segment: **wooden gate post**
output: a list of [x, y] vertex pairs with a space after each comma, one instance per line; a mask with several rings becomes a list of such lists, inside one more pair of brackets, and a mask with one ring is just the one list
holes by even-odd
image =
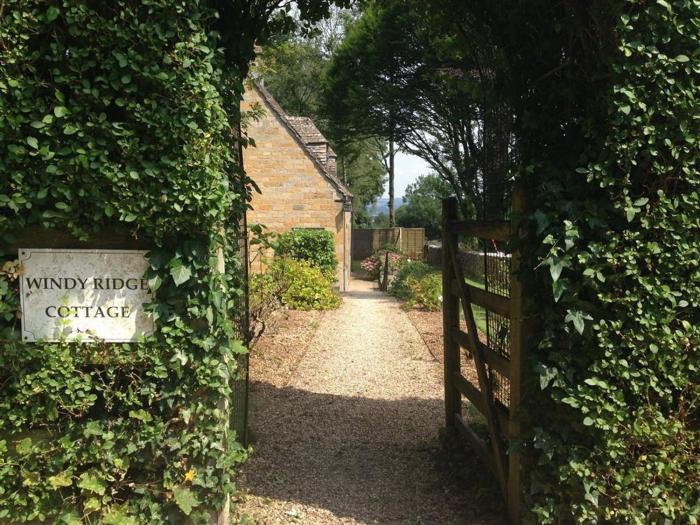
[[449, 251], [458, 246], [458, 237], [450, 227], [450, 222], [457, 219], [457, 199], [452, 197], [443, 200], [442, 207], [442, 281], [443, 315], [444, 361], [444, 384], [445, 396], [446, 428], [455, 429], [456, 416], [461, 415], [461, 395], [456, 385], [456, 378], [460, 372], [460, 346], [453, 336], [459, 329], [459, 301], [452, 292], [452, 281], [456, 278]]
[[[523, 318], [523, 289], [519, 278], [520, 266], [520, 247], [516, 245], [512, 251], [511, 260], [510, 285], [510, 317], [511, 321], [510, 336], [510, 393], [508, 435], [510, 450], [508, 456], [508, 469], [507, 502], [510, 522], [514, 525], [520, 525], [522, 518], [522, 477], [521, 454], [513, 449], [513, 443], [519, 439], [521, 434], [520, 411], [523, 386], [523, 376], [526, 366], [525, 355], [527, 335]], [[520, 242], [520, 224], [521, 216], [524, 210], [524, 198], [522, 189], [516, 187], [513, 191], [511, 227], [512, 242]]]

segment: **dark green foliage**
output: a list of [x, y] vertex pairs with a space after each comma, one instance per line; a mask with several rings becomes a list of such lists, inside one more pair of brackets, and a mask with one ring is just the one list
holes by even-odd
[[381, 212], [375, 216], [371, 220], [371, 228], [389, 228], [389, 218], [387, 214], [383, 212]]
[[[455, 30], [453, 17], [444, 14], [466, 9], [464, 2], [458, 9], [446, 9], [438, 1], [434, 7], [428, 2], [413, 0], [366, 1], [362, 18], [352, 27], [343, 43], [337, 50], [324, 78], [323, 112], [327, 116], [330, 136], [341, 142], [343, 137], [369, 136], [395, 142], [398, 148], [421, 158], [449, 185], [460, 201], [464, 214], [471, 215], [481, 206], [483, 185], [479, 180], [479, 172], [483, 173], [491, 156], [485, 154], [482, 110], [484, 93], [494, 91], [482, 83], [483, 75], [495, 65], [491, 58], [483, 65], [477, 64], [469, 49], [465, 49]], [[479, 34], [478, 41], [487, 36]]]
[[318, 88], [318, 81], [325, 68], [325, 59], [321, 50], [315, 42], [306, 40], [289, 40], [264, 49], [263, 54], [259, 60], [259, 66], [260, 72], [265, 81], [265, 86], [289, 115], [314, 117], [318, 116], [320, 90]]
[[442, 219], [442, 200], [452, 194], [452, 189], [448, 183], [435, 174], [419, 176], [416, 181], [407, 187], [403, 204], [397, 209], [397, 225], [405, 227], [424, 228], [428, 239], [439, 239], [442, 229], [441, 225]]
[[409, 308], [418, 308], [433, 311], [442, 309], [442, 278], [441, 271], [421, 261], [411, 261], [403, 264], [399, 269], [389, 288], [389, 293], [404, 301]]
[[547, 2], [511, 11], [511, 26], [501, 20], [494, 26], [509, 31], [506, 53], [510, 60], [509, 76], [503, 77], [518, 119], [518, 144], [523, 179], [532, 211], [531, 252], [525, 244], [527, 265], [538, 270], [525, 276], [531, 296], [529, 309], [538, 341], [531, 355], [535, 382], [527, 399], [530, 412], [528, 495], [539, 522], [550, 523], [567, 516], [584, 523], [696, 523], [700, 514], [700, 435], [698, 431], [700, 320], [700, 203], [698, 67], [700, 44], [700, 7], [696, 1], [599, 1], [578, 9], [554, 8]]
[[321, 229], [296, 229], [280, 235], [277, 240], [275, 251], [276, 255], [289, 258], [308, 261], [314, 266], [320, 269], [326, 277], [335, 280], [335, 275], [338, 265], [334, 236], [331, 232]]
[[[13, 522], [88, 523], [182, 523], [188, 515], [195, 523], [205, 523], [233, 489], [234, 465], [246, 457], [219, 406], [221, 398], [230, 398], [237, 354], [245, 350], [234, 334], [232, 321], [242, 310], [241, 266], [237, 258], [237, 226], [246, 206], [245, 182], [234, 158], [235, 113], [242, 81], [225, 65], [216, 11], [205, 2], [120, 0], [116, 2], [10, 0], [0, 6], [0, 236], [4, 246], [25, 225], [43, 225], [89, 240], [117, 227], [154, 241], [147, 277], [156, 294], [152, 309], [159, 331], [139, 344], [21, 343], [16, 316], [19, 306], [17, 275], [8, 264], [0, 275], [0, 498], [0, 520]], [[217, 248], [222, 247], [227, 273], [215, 272]], [[1, 253], [2, 262], [14, 260], [16, 253]]]

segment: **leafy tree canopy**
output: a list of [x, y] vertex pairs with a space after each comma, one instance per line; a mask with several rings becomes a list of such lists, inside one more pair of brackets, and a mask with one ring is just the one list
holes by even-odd
[[425, 228], [427, 239], [436, 239], [441, 235], [442, 209], [442, 199], [452, 194], [452, 189], [446, 181], [435, 174], [421, 176], [412, 184], [407, 187], [402, 206], [397, 209], [397, 224], [404, 227]]

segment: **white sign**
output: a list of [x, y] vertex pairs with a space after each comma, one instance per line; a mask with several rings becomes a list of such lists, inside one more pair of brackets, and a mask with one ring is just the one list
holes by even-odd
[[154, 325], [152, 318], [144, 311], [144, 304], [152, 300], [147, 280], [143, 278], [148, 266], [144, 251], [120, 250], [19, 249], [19, 261], [23, 272], [20, 278], [22, 336], [24, 341], [93, 340], [112, 342], [124, 342], [137, 341], [141, 336], [153, 333]]

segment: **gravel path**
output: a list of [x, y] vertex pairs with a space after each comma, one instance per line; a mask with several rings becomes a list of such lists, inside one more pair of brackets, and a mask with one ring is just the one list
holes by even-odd
[[[278, 356], [257, 358], [255, 352], [251, 361], [254, 453], [241, 472], [240, 484], [244, 494], [237, 504], [237, 516], [262, 524], [300, 523], [317, 524], [498, 524], [486, 472], [470, 456], [457, 463], [443, 452], [438, 438], [443, 416], [440, 364], [431, 356], [421, 336], [396, 300], [374, 289], [372, 282], [354, 280], [341, 308], [312, 318], [309, 329], [300, 331], [295, 342], [279, 332], [264, 336], [273, 339], [264, 344], [264, 351]], [[288, 353], [292, 374], [263, 369]]]

